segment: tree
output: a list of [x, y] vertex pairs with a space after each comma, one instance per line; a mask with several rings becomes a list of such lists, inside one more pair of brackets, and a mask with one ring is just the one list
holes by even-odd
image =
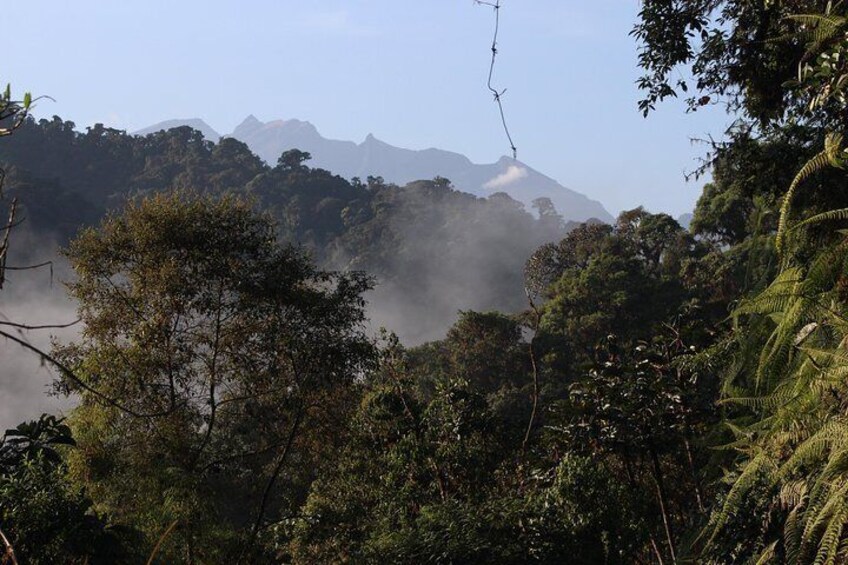
[[657, 326], [672, 317], [689, 297], [687, 291], [682, 288], [680, 274], [684, 263], [699, 256], [703, 252], [672, 218], [664, 214], [651, 214], [638, 208], [621, 214], [615, 226], [587, 223], [570, 232], [559, 244], [541, 246], [528, 261], [526, 272], [528, 291], [547, 300], [540, 310], [539, 350], [547, 354], [557, 371], [568, 373], [568, 368], [576, 368], [590, 361], [596, 344], [607, 335], [615, 334], [625, 343], [635, 344], [636, 340], [651, 335]]
[[288, 172], [306, 171], [308, 167], [302, 164], [311, 159], [311, 154], [297, 149], [292, 149], [282, 153], [278, 160], [277, 166], [283, 171]]
[[291, 512], [311, 477], [308, 463], [332, 448], [333, 438], [323, 432], [349, 408], [354, 380], [370, 363], [371, 346], [362, 333], [363, 293], [370, 285], [368, 277], [355, 273], [344, 275], [318, 271], [298, 249], [278, 245], [271, 221], [255, 214], [247, 203], [228, 197], [220, 200], [181, 193], [151, 197], [132, 203], [123, 213], [110, 216], [98, 228], [85, 229], [65, 252], [77, 274], [68, 291], [77, 300], [85, 328], [78, 342], [58, 347], [54, 356], [86, 386], [64, 378], [60, 388], [81, 398], [70, 419], [79, 447], [70, 457], [72, 473], [89, 487], [97, 507], [140, 529], [153, 541], [175, 520], [179, 525], [163, 550], [171, 561], [219, 561], [262, 552], [257, 542], [267, 525]]
[[71, 483], [61, 451], [75, 446], [69, 427], [53, 416], [42, 415], [39, 420], [21, 424], [15, 429], [7, 430], [0, 442], [0, 520], [5, 534], [14, 546], [15, 555], [21, 563], [44, 564], [62, 563], [69, 564], [86, 563], [101, 564], [136, 561], [139, 557], [130, 545], [139, 541], [131, 530], [108, 525], [105, 518], [92, 511], [92, 503], [83, 489]]
[[[0, 98], [0, 137], [8, 136], [23, 123], [32, 104], [32, 97], [30, 93], [25, 94], [22, 101], [17, 101], [12, 98], [11, 87], [8, 83]], [[15, 220], [17, 200], [13, 199], [9, 205], [8, 220], [2, 228], [2, 239], [0, 239], [0, 289], [5, 281], [6, 262], [8, 257], [10, 232], [15, 225]], [[0, 167], [0, 198], [5, 200], [2, 189], [5, 176], [5, 171]]]
[[[481, 390], [451, 371], [421, 379], [420, 351], [411, 356], [396, 345], [385, 349], [381, 368], [367, 386], [357, 413], [351, 421], [346, 447], [314, 484], [301, 516], [286, 527], [280, 536], [290, 536], [293, 563], [339, 562], [374, 563], [386, 560], [396, 563], [630, 563], [642, 538], [629, 491], [599, 463], [573, 454], [534, 461], [533, 473], [527, 473], [518, 457], [527, 419], [505, 423], [498, 412], [498, 394], [481, 395]], [[509, 373], [503, 373], [502, 387], [509, 388]], [[502, 434], [503, 423], [514, 426], [511, 433]], [[489, 360], [494, 368], [502, 361]], [[436, 381], [432, 391], [427, 384]]]
[[[806, 109], [805, 118], [817, 120], [823, 145], [783, 188], [772, 222], [774, 248], [778, 257], [777, 273], [765, 289], [741, 301], [734, 311], [734, 329], [726, 340], [736, 359], [723, 363], [725, 404], [730, 407], [728, 429], [734, 433], [730, 446], [737, 455], [737, 464], [727, 475], [725, 492], [715, 510], [707, 533], [707, 555], [733, 555], [738, 559], [783, 563], [834, 563], [846, 560], [848, 472], [844, 471], [848, 433], [845, 426], [845, 341], [848, 336], [844, 229], [845, 207], [830, 207], [838, 197], [815, 180], [834, 175], [839, 186], [844, 185], [845, 151], [843, 140], [847, 104], [842, 89], [847, 76], [845, 32], [848, 26], [844, 4], [811, 5], [803, 3], [773, 3], [774, 9], [805, 8], [809, 13], [795, 13], [784, 19], [793, 25], [791, 42], [802, 48], [798, 58], [781, 64], [798, 63], [798, 80], [793, 90], [781, 89], [778, 96]], [[774, 182], [773, 178], [762, 178], [759, 183]], [[750, 535], [740, 540], [740, 531]]]
[[[570, 449], [610, 461], [610, 467], [622, 469], [622, 480], [631, 488], [633, 497], [648, 500], [653, 491], [665, 539], [665, 550], [674, 562], [681, 549], [675, 533], [679, 525], [705, 512], [704, 496], [692, 446], [692, 430], [710, 410], [702, 410], [696, 384], [681, 367], [681, 361], [691, 353], [678, 337], [668, 346], [661, 337], [654, 343], [642, 343], [630, 351], [619, 348], [613, 335], [599, 344], [595, 363], [588, 373], [574, 379], [570, 386], [570, 397], [561, 415], [566, 421], [559, 429], [563, 432], [563, 440]], [[645, 525], [649, 532], [659, 524], [646, 516]], [[708, 403], [715, 397], [707, 396]]]
[[[727, 102], [731, 109], [741, 110], [750, 118], [762, 124], [781, 119], [788, 110], [796, 114], [803, 113], [804, 105], [785, 84], [797, 78], [797, 63], [804, 54], [804, 45], [795, 34], [803, 23], [790, 16], [816, 11], [825, 4], [819, 0], [794, 0], [775, 2], [764, 2], [760, 0], [648, 0], [643, 3], [633, 34], [640, 43], [639, 63], [645, 73], [638, 82], [646, 97], [638, 105], [646, 115], [660, 102], [666, 98], [688, 93], [687, 105], [693, 110], [710, 103]], [[678, 71], [682, 66], [691, 72], [691, 80], [684, 79]]]

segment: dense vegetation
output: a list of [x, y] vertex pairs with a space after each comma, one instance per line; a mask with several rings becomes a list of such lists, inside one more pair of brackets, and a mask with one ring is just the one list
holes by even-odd
[[[32, 230], [59, 238], [75, 275], [69, 287], [85, 324], [78, 339], [43, 355], [57, 370], [56, 390], [80, 400], [64, 421], [47, 415], [7, 432], [0, 446], [0, 526], [22, 563], [224, 563], [843, 563], [848, 561], [848, 264], [845, 254], [848, 196], [844, 190], [848, 7], [805, 0], [787, 2], [646, 0], [634, 33], [642, 42], [644, 111], [680, 90], [692, 91], [691, 107], [723, 99], [741, 118], [710, 156], [711, 179], [697, 205], [689, 232], [668, 216], [639, 209], [623, 212], [612, 226], [591, 221], [569, 230], [545, 201], [536, 219], [504, 195], [482, 200], [453, 191], [445, 178], [400, 187], [343, 179], [306, 166], [307, 154], [290, 150], [269, 168], [233, 139], [212, 145], [187, 128], [136, 138], [98, 126], [81, 135], [63, 121], [26, 122], [2, 143], [10, 193], [25, 202]], [[484, 295], [485, 309], [468, 304], [442, 339], [410, 344], [387, 332], [373, 340], [365, 329], [367, 293], [373, 284], [394, 284], [422, 316], [447, 283], [426, 273], [445, 264], [470, 295]], [[678, 65], [690, 65], [695, 84], [669, 83]], [[21, 109], [7, 94], [0, 102]]]
[[407, 341], [417, 343], [440, 336], [455, 317], [458, 307], [515, 312], [526, 306], [521, 271], [527, 256], [539, 245], [560, 238], [573, 224], [566, 225], [547, 199], [536, 202], [541, 218], [502, 192], [483, 199], [454, 190], [447, 179], [422, 180], [402, 187], [386, 184], [379, 178], [345, 180], [327, 171], [308, 167], [309, 154], [293, 150], [282, 155], [274, 166], [268, 166], [239, 141], [227, 137], [217, 144], [205, 141], [200, 133], [185, 127], [138, 137], [97, 125], [80, 134], [73, 123], [56, 119], [26, 122], [0, 147], [0, 161], [8, 166], [7, 191], [11, 198], [18, 195], [28, 229], [46, 250], [51, 242], [67, 244], [81, 226], [96, 225], [109, 210], [118, 210], [135, 197], [177, 190], [190, 190], [216, 196], [228, 194], [250, 199], [256, 209], [273, 217], [281, 240], [304, 245], [318, 265], [328, 269], [365, 270], [379, 279], [370, 313], [379, 323], [390, 325]]

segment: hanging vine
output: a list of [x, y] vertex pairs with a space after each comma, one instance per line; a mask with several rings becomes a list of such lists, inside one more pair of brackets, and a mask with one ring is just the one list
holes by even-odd
[[495, 21], [493, 37], [491, 48], [491, 58], [488, 76], [487, 86], [497, 104], [504, 131], [508, 140], [512, 154], [513, 159], [517, 159], [517, 148], [514, 143], [506, 121], [502, 100], [503, 95], [506, 93], [506, 89], [499, 90], [493, 86], [492, 82], [498, 51], [497, 47], [500, 23], [500, 10], [502, 6], [500, 0], [495, 0], [494, 2], [482, 0], [474, 0], [475, 4], [488, 6], [493, 9], [495, 16]]

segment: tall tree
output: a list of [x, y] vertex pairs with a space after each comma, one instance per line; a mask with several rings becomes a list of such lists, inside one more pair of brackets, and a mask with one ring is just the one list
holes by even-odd
[[80, 448], [71, 455], [71, 470], [89, 487], [98, 507], [138, 527], [154, 540], [175, 520], [179, 525], [163, 551], [170, 560], [188, 562], [254, 558], [266, 526], [290, 512], [309, 480], [309, 462], [333, 446], [333, 438], [321, 432], [347, 410], [355, 377], [368, 366], [372, 348], [362, 332], [364, 302], [361, 295], [370, 285], [368, 277], [355, 273], [344, 275], [318, 271], [298, 249], [278, 245], [273, 224], [240, 201], [177, 194], [156, 196], [133, 203], [122, 214], [110, 216], [99, 228], [85, 230], [66, 251], [77, 276], [68, 289], [77, 302], [85, 327], [78, 342], [56, 348], [55, 356], [80, 381], [64, 379], [62, 388], [81, 397], [70, 419]]

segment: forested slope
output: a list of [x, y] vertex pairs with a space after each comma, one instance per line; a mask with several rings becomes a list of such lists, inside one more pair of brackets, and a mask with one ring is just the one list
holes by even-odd
[[[212, 145], [187, 128], [137, 139], [99, 128], [81, 135], [59, 120], [19, 130], [6, 145], [14, 195], [33, 196], [30, 214], [53, 212], [45, 226], [62, 238], [90, 220], [63, 252], [76, 273], [68, 292], [78, 301], [84, 330], [43, 357], [57, 372], [56, 390], [79, 401], [64, 421], [47, 415], [8, 432], [0, 445], [0, 526], [19, 553], [33, 563], [463, 563], [770, 563], [799, 565], [848, 562], [848, 257], [846, 253], [848, 128], [848, 7], [841, 3], [756, 1], [676, 2], [645, 0], [636, 26], [646, 115], [665, 98], [688, 92], [690, 109], [721, 101], [741, 118], [709, 155], [711, 176], [686, 231], [669, 215], [625, 210], [612, 225], [587, 222], [567, 232], [545, 201], [536, 220], [507, 198], [478, 199], [452, 191], [443, 178], [392, 188], [375, 179], [351, 182], [306, 166], [304, 153], [287, 151], [271, 169], [234, 140]], [[400, 300], [415, 305], [414, 325], [435, 308], [423, 282], [438, 263], [462, 274], [467, 296], [518, 292], [519, 312], [465, 310], [443, 336], [414, 346], [389, 334], [373, 340], [365, 330], [370, 278], [356, 270], [329, 271], [324, 266], [374, 269], [409, 293]], [[680, 65], [692, 72], [694, 84], [679, 77]], [[0, 320], [0, 333], [13, 340], [8, 323]], [[52, 136], [63, 151], [45, 151]]]
[[306, 246], [318, 264], [328, 269], [363, 270], [379, 280], [371, 299], [374, 326], [386, 325], [412, 343], [440, 336], [455, 319], [460, 308], [517, 312], [526, 305], [521, 274], [522, 264], [536, 246], [559, 239], [573, 224], [565, 224], [546, 200], [539, 201], [542, 218], [502, 193], [485, 199], [455, 191], [447, 179], [421, 180], [399, 188], [376, 178], [346, 180], [325, 170], [309, 168], [309, 154], [294, 150], [281, 155], [275, 167], [268, 166], [239, 141], [227, 137], [216, 144], [205, 140], [200, 132], [184, 127], [139, 137], [97, 125], [80, 134], [73, 123], [56, 118], [37, 122], [31, 118], [0, 148], [0, 160], [7, 168], [6, 188], [11, 198], [18, 195], [26, 218], [25, 227], [44, 240], [66, 244], [81, 227], [95, 224], [110, 210], [117, 210], [134, 198], [159, 192], [186, 190], [206, 195], [238, 195], [251, 199], [256, 209], [273, 217], [282, 240]]

